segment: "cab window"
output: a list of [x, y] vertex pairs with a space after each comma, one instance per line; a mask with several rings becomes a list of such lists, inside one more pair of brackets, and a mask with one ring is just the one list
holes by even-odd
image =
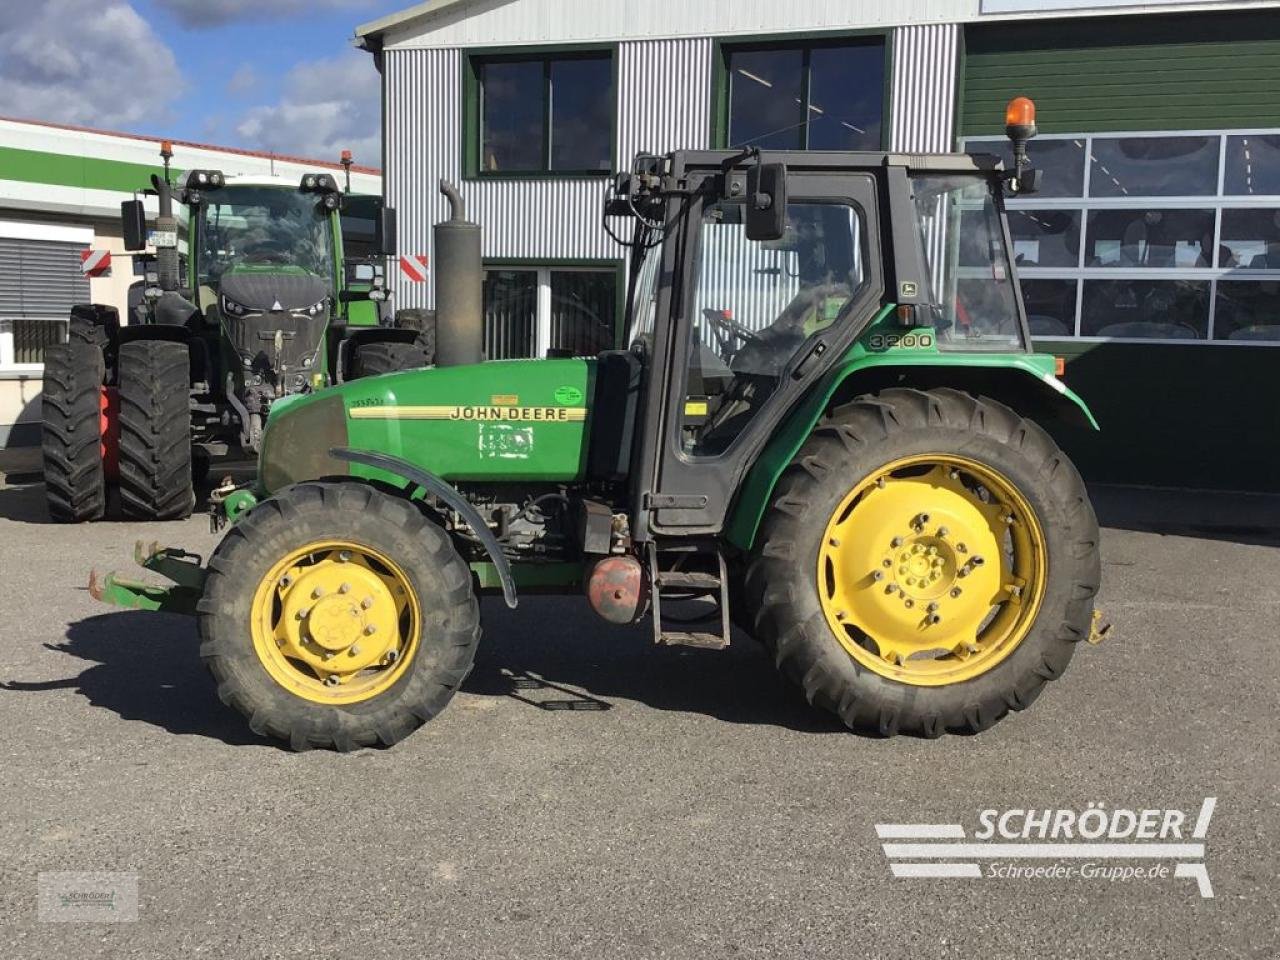
[[741, 204], [722, 202], [704, 207], [700, 225], [700, 248], [691, 302], [692, 323], [682, 427], [683, 450], [693, 456], [715, 456], [728, 449], [758, 413], [814, 339], [844, 318], [847, 308], [865, 285], [863, 213], [851, 205], [831, 202], [797, 202], [788, 205], [786, 230], [781, 240], [765, 242], [747, 240]]

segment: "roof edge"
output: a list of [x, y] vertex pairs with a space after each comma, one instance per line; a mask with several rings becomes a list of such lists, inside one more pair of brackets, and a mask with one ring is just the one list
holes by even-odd
[[432, 14], [454, 7], [473, 3], [476, 0], [426, 0], [399, 11], [360, 25], [355, 28], [355, 37], [359, 45], [367, 49], [370, 43], [376, 44], [378, 39], [388, 31], [405, 25]]

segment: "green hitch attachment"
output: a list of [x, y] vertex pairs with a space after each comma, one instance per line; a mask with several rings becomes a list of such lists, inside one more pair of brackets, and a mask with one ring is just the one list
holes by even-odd
[[197, 603], [202, 595], [206, 573], [199, 555], [153, 543], [148, 548], [140, 540], [135, 544], [134, 559], [138, 565], [173, 581], [173, 586], [160, 586], [122, 578], [111, 572], [99, 581], [96, 571], [90, 572], [89, 591], [94, 599], [112, 605], [130, 609], [178, 613], [195, 615]]

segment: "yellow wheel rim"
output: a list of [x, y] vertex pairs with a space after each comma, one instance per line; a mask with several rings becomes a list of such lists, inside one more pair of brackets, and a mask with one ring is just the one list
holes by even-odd
[[959, 456], [933, 454], [899, 459], [879, 469], [844, 497], [827, 524], [818, 558], [818, 584], [823, 612], [838, 641], [855, 660], [877, 674], [906, 684], [941, 687], [985, 674], [1007, 658], [1030, 631], [1044, 596], [1047, 580], [1047, 545], [1037, 516], [1014, 484], [990, 466]]
[[274, 682], [305, 700], [330, 705], [350, 704], [372, 699], [387, 690], [404, 674], [418, 650], [422, 613], [416, 591], [400, 566], [375, 549], [349, 541], [329, 540], [308, 543], [287, 554], [272, 567], [256, 590], [252, 606], [252, 636], [256, 655]]

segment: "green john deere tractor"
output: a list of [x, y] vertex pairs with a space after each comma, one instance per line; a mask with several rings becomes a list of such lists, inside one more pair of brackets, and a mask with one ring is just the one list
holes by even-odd
[[[116, 308], [94, 304], [74, 307], [67, 342], [46, 351], [43, 399], [43, 450], [48, 509], [54, 520], [73, 522], [99, 519], [105, 514], [108, 488], [118, 487], [123, 514], [134, 519], [172, 519], [187, 516], [196, 504], [192, 484], [202, 481], [214, 455], [257, 452], [270, 407], [279, 398], [312, 392], [360, 376], [425, 366], [431, 362], [431, 318], [410, 310], [387, 323], [384, 259], [394, 251], [394, 213], [374, 198], [348, 196], [330, 173], [307, 173], [296, 183], [277, 177], [233, 177], [216, 170], [187, 170], [175, 185], [169, 169], [171, 150], [164, 146], [165, 175], [152, 178], [160, 214], [149, 232], [141, 199], [121, 205], [125, 246], [133, 252], [156, 246], [154, 258], [138, 253], [145, 277], [132, 288], [129, 323], [122, 325]], [[185, 208], [183, 223], [175, 215], [175, 203]]]
[[1002, 197], [1037, 185], [1024, 151], [1031, 123], [1017, 123], [1015, 170], [988, 156], [863, 153], [683, 152], [644, 158], [615, 178], [605, 214], [630, 220], [629, 348], [585, 358], [481, 362], [479, 227], [465, 222], [456, 193], [454, 220], [436, 227], [438, 352], [434, 369], [395, 373], [276, 401], [263, 434], [257, 480], [221, 500], [230, 529], [207, 565], [177, 549], [153, 549], [137, 559], [177, 584], [166, 588], [110, 578], [90, 582], [96, 597], [128, 607], [194, 611], [218, 693], [259, 731], [301, 748], [393, 744], [439, 712], [466, 678], [481, 637], [479, 594], [498, 593], [513, 608], [522, 589], [580, 594], [604, 620], [625, 624], [650, 616], [656, 644], [727, 647], [731, 622], [760, 641], [807, 698], [856, 729], [927, 736], [983, 729], [1031, 703], [1067, 666], [1080, 640], [1099, 638], [1092, 602], [1100, 581], [1097, 524], [1079, 474], [1037, 422], [1055, 418], [1093, 424], [1086, 407], [1055, 374], [1055, 357], [1032, 354], [1009, 243]]

